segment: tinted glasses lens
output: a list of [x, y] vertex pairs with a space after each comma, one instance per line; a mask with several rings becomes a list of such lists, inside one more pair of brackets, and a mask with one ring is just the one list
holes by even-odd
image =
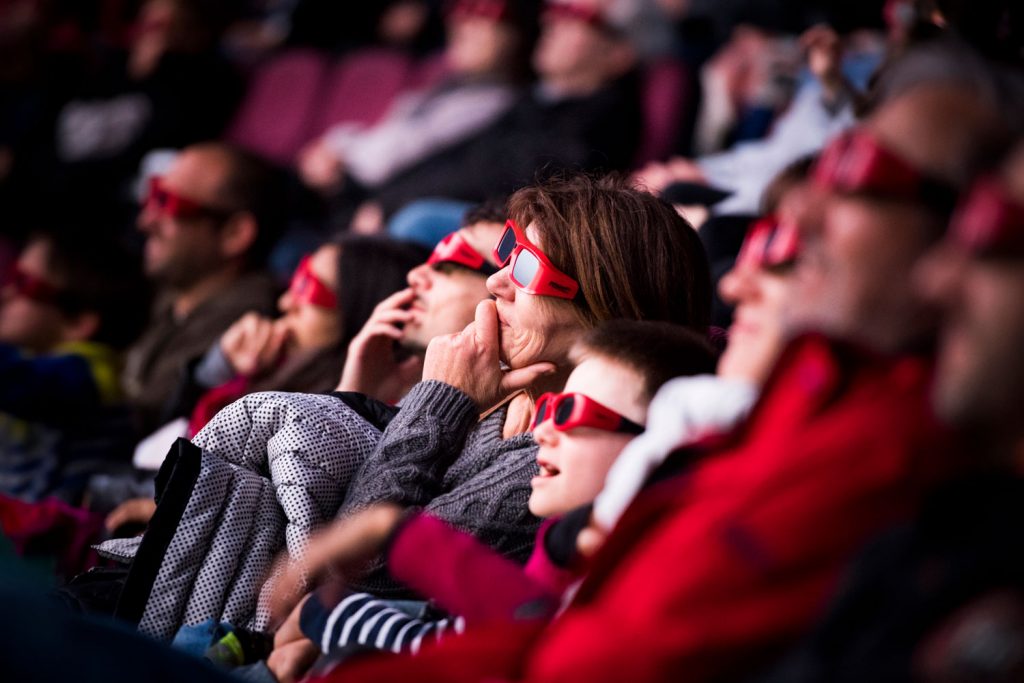
[[521, 250], [518, 255], [513, 266], [512, 274], [512, 278], [514, 282], [521, 286], [526, 287], [530, 286], [540, 268], [540, 262], [534, 254], [527, 250]]
[[495, 252], [500, 266], [506, 264], [512, 253], [515, 247], [517, 242], [515, 234], [511, 227], [507, 227], [500, 240], [495, 250]]
[[556, 425], [563, 425], [568, 422], [572, 414], [574, 406], [574, 397], [570, 395], [566, 395], [557, 406], [554, 415], [554, 420]]
[[546, 420], [548, 416], [548, 411], [550, 403], [550, 399], [543, 399], [539, 404], [536, 411], [535, 420], [535, 424], [539, 424]]

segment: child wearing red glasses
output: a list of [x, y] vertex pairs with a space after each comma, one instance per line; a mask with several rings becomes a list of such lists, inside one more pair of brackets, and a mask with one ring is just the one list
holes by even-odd
[[69, 234], [40, 234], [30, 239], [0, 287], [0, 492], [33, 501], [52, 494], [76, 504], [90, 473], [130, 454], [130, 433], [119, 390], [120, 351], [140, 332], [147, 309], [140, 271], [114, 250]]
[[[314, 572], [361, 558], [387, 544], [388, 565], [393, 575], [422, 595], [430, 597], [451, 616], [409, 616], [392, 604], [362, 593], [340, 595], [327, 589], [313, 595], [279, 630], [269, 665], [281, 678], [298, 672], [320, 653], [331, 653], [352, 645], [396, 651], [417, 651], [423, 642], [490, 621], [544, 618], [553, 613], [562, 591], [582, 569], [575, 564], [574, 540], [578, 522], [572, 515], [563, 520], [557, 518], [595, 499], [615, 458], [646, 423], [647, 406], [657, 389], [671, 377], [713, 372], [716, 354], [701, 335], [668, 323], [613, 321], [594, 329], [578, 342], [572, 355], [576, 365], [561, 393], [539, 396], [533, 432], [537, 447], [538, 473], [531, 483], [530, 511], [549, 520], [539, 531], [534, 552], [525, 570], [474, 539], [421, 512], [407, 517], [398, 506], [378, 506], [335, 526], [310, 545], [304, 570]], [[290, 575], [278, 588], [283, 597], [299, 577]]]

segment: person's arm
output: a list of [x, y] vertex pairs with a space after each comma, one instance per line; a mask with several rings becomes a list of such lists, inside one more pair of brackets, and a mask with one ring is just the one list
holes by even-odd
[[428, 514], [420, 514], [412, 517], [396, 530], [386, 554], [388, 569], [392, 576], [418, 593], [431, 599], [451, 614], [459, 614], [470, 626], [480, 623], [551, 615], [558, 604], [558, 596], [531, 578], [522, 567], [503, 556], [471, 535], [457, 529]]
[[377, 447], [362, 465], [350, 487], [341, 509], [341, 515], [351, 514], [375, 502], [388, 501], [405, 506], [418, 506], [428, 502], [441, 490], [441, 481], [448, 466], [459, 452], [467, 434], [477, 420], [477, 410], [473, 401], [464, 393], [440, 381], [426, 381], [415, 385], [403, 402], [402, 408], [385, 430]]
[[303, 634], [325, 654], [354, 644], [397, 653], [404, 652], [417, 653], [424, 642], [438, 642], [448, 633], [464, 633], [465, 623], [461, 617], [415, 617], [391, 603], [366, 593], [346, 593], [338, 600], [326, 604], [319, 592], [314, 592], [302, 605], [300, 623]]
[[68, 411], [77, 411], [95, 408], [101, 399], [90, 365], [86, 359], [76, 354], [27, 356], [10, 344], [0, 344], [0, 409], [21, 418], [31, 420], [52, 421]]

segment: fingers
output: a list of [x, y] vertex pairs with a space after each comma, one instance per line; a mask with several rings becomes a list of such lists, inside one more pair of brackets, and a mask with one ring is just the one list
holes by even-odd
[[522, 368], [511, 370], [504, 374], [501, 383], [501, 388], [504, 394], [509, 394], [515, 391], [528, 387], [541, 377], [555, 372], [557, 368], [553, 363], [547, 362], [538, 363]]
[[495, 301], [486, 298], [478, 304], [476, 308], [473, 333], [478, 344], [485, 350], [493, 350], [496, 356], [499, 343], [499, 328]]
[[374, 309], [374, 314], [387, 310], [405, 306], [409, 304], [414, 300], [416, 295], [412, 288], [405, 288], [389, 296], [380, 302]]

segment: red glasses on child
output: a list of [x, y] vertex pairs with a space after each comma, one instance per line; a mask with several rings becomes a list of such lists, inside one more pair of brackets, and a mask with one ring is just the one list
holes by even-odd
[[495, 261], [503, 268], [511, 262], [511, 280], [518, 288], [526, 293], [574, 300], [580, 290], [576, 280], [557, 269], [543, 253], [526, 238], [525, 234], [514, 221], [508, 220], [503, 234], [494, 250]]
[[15, 295], [25, 298], [37, 303], [51, 305], [58, 305], [62, 296], [58, 288], [42, 279], [28, 273], [15, 264], [7, 274], [2, 284], [6, 288], [10, 288]]
[[828, 144], [822, 152], [813, 172], [814, 181], [821, 187], [845, 193], [861, 193], [885, 198], [920, 202], [936, 210], [947, 213], [955, 206], [958, 192], [949, 184], [928, 175], [900, 156], [886, 148], [872, 134], [862, 129], [855, 129], [841, 135]]
[[1024, 205], [1011, 198], [1002, 183], [994, 176], [977, 180], [956, 211], [952, 220], [950, 234], [958, 245], [977, 256], [1024, 256]]
[[294, 302], [298, 304], [308, 304], [329, 309], [337, 308], [337, 295], [317, 277], [311, 267], [311, 258], [308, 254], [300, 262], [292, 277], [288, 290]]
[[735, 267], [749, 267], [757, 269], [786, 267], [793, 264], [799, 255], [800, 245], [798, 226], [794, 221], [779, 221], [775, 216], [768, 216], [755, 221], [748, 231], [736, 260]]
[[427, 261], [428, 265], [435, 266], [447, 263], [451, 263], [478, 273], [488, 276], [499, 270], [487, 261], [458, 231], [448, 235], [438, 243]]
[[604, 431], [640, 434], [645, 428], [596, 401], [580, 393], [565, 393], [557, 394], [548, 392], [540, 396], [535, 405], [535, 416], [530, 430], [534, 430], [541, 423], [550, 418], [558, 431], [566, 431], [580, 427], [590, 427]]
[[171, 218], [188, 219], [206, 216], [217, 218], [227, 217], [232, 211], [210, 207], [189, 199], [168, 189], [160, 177], [152, 177], [149, 182], [148, 193], [143, 206], [148, 209], [154, 209], [163, 215]]

